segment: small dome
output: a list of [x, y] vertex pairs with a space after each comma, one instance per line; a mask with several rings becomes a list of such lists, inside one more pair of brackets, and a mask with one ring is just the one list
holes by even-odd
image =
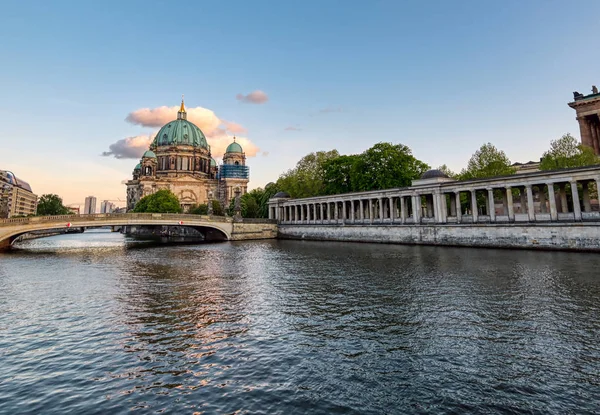
[[243, 149], [242, 148], [238, 143], [234, 141], [234, 142], [229, 145], [226, 150], [226, 153], [243, 153]]
[[217, 165], [216, 160], [215, 162], [214, 158], [211, 158], [210, 162], [210, 166], [212, 167], [216, 167]]
[[151, 150], [147, 150], [143, 155], [142, 157], [145, 158], [156, 158], [156, 154], [152, 151]]
[[134, 170], [141, 170], [141, 163], [139, 163], [135, 166]]
[[426, 171], [421, 177], [421, 179], [444, 178], [450, 178], [445, 173], [440, 170], [436, 169], [432, 169], [433, 170]]
[[281, 191], [279, 192], [278, 192], [271, 198], [290, 198], [290, 196], [287, 192]]

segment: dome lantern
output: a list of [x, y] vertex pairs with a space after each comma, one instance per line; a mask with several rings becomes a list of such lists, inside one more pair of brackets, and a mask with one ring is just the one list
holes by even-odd
[[178, 112], [177, 119], [180, 120], [187, 120], [187, 115], [184, 104], [184, 96], [182, 93], [182, 99], [180, 108]]

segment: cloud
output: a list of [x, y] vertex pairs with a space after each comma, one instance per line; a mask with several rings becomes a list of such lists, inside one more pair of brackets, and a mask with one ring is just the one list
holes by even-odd
[[263, 153], [262, 151], [262, 156], [265, 157], [267, 157], [270, 153], [268, 151], [264, 151]]
[[293, 126], [289, 126], [285, 128], [284, 131], [300, 131], [303, 130], [299, 127]]
[[267, 94], [260, 90], [255, 90], [248, 94], [244, 95], [240, 93], [236, 95], [236, 99], [245, 103], [259, 104], [263, 104], [267, 102], [269, 98]]
[[341, 107], [329, 107], [318, 110], [321, 113], [328, 113], [341, 112], [343, 111]]
[[109, 146], [109, 151], [102, 152], [102, 156], [108, 157], [112, 156], [118, 159], [139, 159], [148, 148], [153, 139], [154, 135], [141, 135], [125, 138], [117, 141]]
[[[246, 137], [237, 135], [247, 133], [247, 129], [238, 123], [221, 119], [211, 110], [202, 107], [186, 108], [188, 120], [198, 126], [206, 136], [208, 143], [211, 147], [211, 155], [217, 158], [222, 157], [226, 148], [233, 140], [233, 136], [236, 135], [236, 141], [242, 146], [247, 157], [254, 157], [260, 152], [259, 148]], [[109, 151], [102, 152], [102, 156], [112, 156], [119, 159], [133, 159], [140, 158], [150, 145], [156, 135], [156, 131], [151, 134], [125, 138], [117, 141], [109, 146]], [[155, 128], [160, 127], [175, 119], [180, 106], [167, 107], [162, 106], [155, 108], [142, 108], [129, 113], [126, 118], [127, 122], [136, 125]]]

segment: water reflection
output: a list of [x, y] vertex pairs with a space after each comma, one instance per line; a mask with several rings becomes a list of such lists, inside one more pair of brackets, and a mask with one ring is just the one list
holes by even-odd
[[84, 234], [76, 241], [62, 238], [32, 241], [27, 250], [0, 256], [0, 328], [6, 335], [0, 337], [0, 380], [12, 388], [0, 388], [0, 412], [124, 412], [129, 410], [218, 413], [470, 413], [494, 412], [591, 413], [600, 409], [594, 397], [599, 390], [600, 348], [598, 344], [600, 283], [595, 273], [600, 261], [595, 255], [584, 254], [286, 241], [147, 247], [113, 234]]

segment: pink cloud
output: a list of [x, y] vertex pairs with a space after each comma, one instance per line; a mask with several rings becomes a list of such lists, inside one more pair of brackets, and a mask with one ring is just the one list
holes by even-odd
[[108, 157], [112, 156], [118, 159], [139, 159], [147, 149], [148, 150], [149, 146], [153, 140], [154, 134], [150, 135], [141, 135], [125, 138], [117, 141], [109, 146], [109, 151], [102, 152], [102, 156]]
[[293, 126], [289, 126], [285, 128], [284, 131], [300, 131], [303, 130], [299, 127]]
[[240, 93], [236, 95], [236, 99], [245, 103], [259, 104], [263, 104], [267, 102], [269, 98], [267, 94], [260, 90], [255, 90], [246, 95]]
[[230, 122], [225, 120], [221, 120], [226, 129], [231, 132], [237, 134], [243, 134], [247, 133], [247, 132], [246, 128], [239, 124], [234, 122]]

